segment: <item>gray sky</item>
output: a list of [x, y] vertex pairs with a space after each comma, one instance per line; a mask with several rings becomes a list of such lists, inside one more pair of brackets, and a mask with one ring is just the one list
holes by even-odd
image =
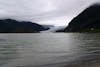
[[100, 0], [0, 0], [0, 18], [9, 18], [21, 20], [29, 20], [37, 23], [44, 24], [49, 24], [60, 25], [58, 26], [63, 25], [67, 25], [69, 21], [71, 21], [73, 17], [77, 16], [80, 12], [81, 12], [87, 7], [91, 4], [95, 3], [100, 1]]

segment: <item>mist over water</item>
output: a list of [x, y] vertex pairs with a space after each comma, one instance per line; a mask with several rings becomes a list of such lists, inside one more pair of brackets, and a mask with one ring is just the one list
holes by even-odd
[[96, 61], [98, 59], [100, 59], [99, 57], [100, 55], [100, 34], [98, 33], [66, 33], [39, 33], [37, 34], [0, 34], [0, 67], [60, 67], [65, 66], [76, 63], [80, 63]]

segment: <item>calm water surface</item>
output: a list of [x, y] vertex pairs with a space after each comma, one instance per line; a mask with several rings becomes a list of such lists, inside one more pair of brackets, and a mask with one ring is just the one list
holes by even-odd
[[100, 34], [98, 33], [57, 33], [59, 34], [53, 33], [45, 33], [39, 34], [41, 33], [36, 33], [34, 34], [0, 34], [0, 67], [62, 67], [66, 65], [77, 63], [82, 63], [92, 61], [90, 62], [95, 62], [98, 58], [99, 60], [100, 52]]

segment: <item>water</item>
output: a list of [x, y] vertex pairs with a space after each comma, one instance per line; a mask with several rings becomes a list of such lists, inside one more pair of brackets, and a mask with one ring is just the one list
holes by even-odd
[[66, 33], [45, 33], [39, 34], [41, 33], [37, 33], [33, 34], [0, 34], [0, 67], [61, 67], [66, 66], [72, 64], [76, 64], [87, 62], [96, 62], [97, 59], [99, 59], [100, 53], [100, 34], [98, 33]]

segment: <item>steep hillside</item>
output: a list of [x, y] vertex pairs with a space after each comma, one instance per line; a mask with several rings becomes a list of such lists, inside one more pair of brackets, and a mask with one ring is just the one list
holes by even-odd
[[70, 22], [68, 26], [65, 30], [67, 32], [100, 32], [100, 4], [95, 4], [91, 6], [86, 9], [76, 17]]

